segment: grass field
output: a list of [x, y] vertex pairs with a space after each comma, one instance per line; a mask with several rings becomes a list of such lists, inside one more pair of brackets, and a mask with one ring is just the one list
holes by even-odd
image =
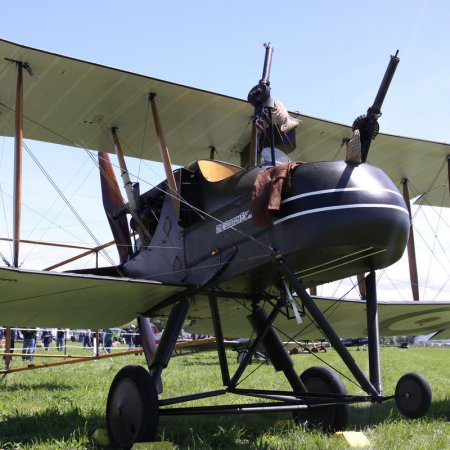
[[[107, 359], [86, 363], [11, 374], [0, 384], [0, 445], [2, 449], [98, 449], [92, 436], [96, 428], [105, 428], [105, 407], [109, 386], [117, 371], [126, 364], [143, 364], [144, 356], [128, 356], [121, 358]], [[381, 405], [360, 405], [351, 407], [349, 430], [363, 431], [375, 449], [437, 449], [450, 449], [450, 349], [440, 348], [382, 348], [383, 380], [385, 394], [392, 394], [397, 381], [405, 372], [418, 371], [428, 379], [433, 392], [433, 405], [425, 418], [411, 421], [405, 420], [397, 411], [393, 402], [387, 402]], [[349, 446], [336, 437], [291, 426], [290, 414], [256, 414], [250, 415], [197, 416], [186, 418], [162, 417], [159, 426], [160, 440], [171, 442], [176, 449], [345, 449]], [[201, 353], [172, 359], [163, 377], [166, 397], [221, 388], [221, 383], [216, 353]], [[239, 387], [289, 388], [281, 374], [275, 372], [271, 365], [263, 365]], [[294, 357], [298, 373], [310, 366], [324, 364], [312, 355], [301, 354]], [[348, 373], [333, 350], [319, 356], [344, 373]], [[367, 372], [367, 352], [352, 350], [352, 354]], [[344, 379], [348, 391], [355, 394], [362, 393], [353, 383]], [[228, 355], [232, 372], [236, 367], [236, 354], [231, 351]], [[226, 403], [235, 403], [242, 399], [226, 395]], [[13, 366], [19, 366], [23, 363], [18, 359]], [[223, 397], [218, 397], [213, 402], [223, 401]]]

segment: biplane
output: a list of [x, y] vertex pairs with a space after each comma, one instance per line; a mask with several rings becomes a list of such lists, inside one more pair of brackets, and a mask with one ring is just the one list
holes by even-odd
[[[2, 135], [15, 137], [13, 260], [10, 266], [0, 268], [0, 315], [2, 324], [96, 329], [117, 326], [137, 318], [148, 368], [128, 365], [119, 371], [111, 384], [106, 407], [106, 423], [111, 440], [120, 447], [129, 448], [134, 442], [155, 440], [160, 416], [291, 411], [295, 419], [328, 430], [344, 429], [348, 423], [348, 404], [363, 402], [379, 403], [394, 399], [399, 410], [408, 418], [423, 417], [431, 403], [431, 392], [427, 380], [417, 373], [404, 374], [393, 393], [383, 394], [378, 336], [422, 334], [438, 331], [441, 338], [450, 338], [450, 301], [378, 301], [375, 272], [397, 262], [412, 239], [407, 180], [412, 177], [429, 204], [437, 204], [443, 190], [430, 187], [445, 186], [445, 206], [450, 206], [445, 168], [449, 166], [450, 145], [378, 134], [378, 122], [382, 104], [399, 58], [392, 55], [373, 106], [350, 127], [289, 112], [272, 96], [269, 77], [273, 48], [267, 44], [262, 76], [245, 101], [26, 47], [0, 40], [0, 120]], [[97, 151], [103, 202], [120, 260], [110, 266], [64, 272], [20, 269], [19, 265], [22, 138]], [[191, 321], [190, 332], [215, 336], [223, 388], [210, 392], [190, 393], [181, 397], [160, 399], [162, 371], [167, 368], [184, 321]], [[332, 369], [316, 366], [298, 375], [279, 335], [302, 339], [325, 339], [334, 347], [365, 395], [349, 395], [338, 375]], [[136, 156], [144, 135], [143, 118], [150, 108], [156, 132], [146, 138], [142, 159], [163, 161], [166, 179], [144, 193], [128, 172], [125, 157]], [[293, 388], [289, 391], [239, 388], [239, 382], [252, 357], [261, 347]], [[314, 296], [315, 287], [332, 281], [358, 276], [362, 299], [343, 300]], [[369, 375], [362, 370], [338, 336], [368, 336]], [[244, 337], [254, 336], [234, 375], [230, 373], [224, 341], [225, 337]], [[182, 406], [187, 401], [230, 395], [254, 397], [256, 402], [207, 406]], [[151, 317], [167, 317], [167, 324], [157, 349], [148, 322]], [[109, 153], [116, 153], [127, 200], [122, 196]]]

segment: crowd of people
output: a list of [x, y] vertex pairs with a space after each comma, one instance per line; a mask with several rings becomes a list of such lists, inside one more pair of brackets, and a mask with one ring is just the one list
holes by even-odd
[[[110, 353], [113, 346], [113, 342], [117, 342], [128, 345], [128, 349], [133, 349], [136, 347], [140, 347], [140, 339], [138, 330], [135, 325], [131, 325], [129, 328], [122, 330], [108, 328], [104, 330], [99, 330], [99, 339], [103, 344], [104, 350]], [[95, 337], [95, 333], [90, 330], [86, 330], [79, 333], [79, 341], [83, 343], [83, 348], [93, 348], [93, 340]]]
[[[67, 340], [82, 343], [83, 348], [94, 348], [94, 341], [97, 333], [90, 330], [81, 330], [77, 331], [62, 329], [64, 328], [52, 329], [10, 328], [10, 351], [14, 352], [16, 344], [21, 342], [22, 361], [33, 361], [36, 348], [39, 340], [45, 351], [49, 351], [51, 343], [55, 341], [55, 346], [57, 351], [62, 352], [66, 345]], [[111, 353], [114, 341], [128, 345], [128, 349], [133, 349], [140, 346], [140, 339], [138, 330], [135, 325], [131, 325], [130, 327], [124, 330], [116, 329], [109, 329], [99, 330], [99, 342], [103, 347], [106, 352]], [[0, 326], [0, 343], [6, 336], [5, 328]]]

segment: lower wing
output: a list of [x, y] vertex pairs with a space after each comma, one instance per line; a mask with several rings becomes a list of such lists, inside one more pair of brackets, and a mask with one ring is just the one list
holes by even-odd
[[122, 325], [132, 320], [152, 307], [187, 288], [183, 286], [168, 285], [152, 281], [50, 272], [30, 271], [7, 268], [0, 268], [0, 320], [2, 325], [40, 327], [87, 328], [95, 329]]
[[[378, 301], [379, 331], [381, 336], [401, 336], [424, 335], [436, 332], [439, 339], [450, 338], [450, 301]], [[356, 337], [367, 336], [366, 307], [366, 302], [359, 300], [344, 300], [333, 298], [314, 297], [315, 302], [340, 337]], [[251, 312], [250, 307], [242, 302], [232, 302], [228, 299], [218, 299], [224, 336], [241, 337], [249, 336], [252, 331], [247, 317]], [[279, 315], [274, 324], [279, 333], [282, 340], [291, 337], [300, 340], [325, 338], [306, 314], [302, 316], [302, 323], [298, 324], [291, 309], [288, 314]], [[213, 334], [211, 320], [205, 310], [204, 318], [201, 310], [197, 310], [197, 317], [186, 330], [193, 333]]]

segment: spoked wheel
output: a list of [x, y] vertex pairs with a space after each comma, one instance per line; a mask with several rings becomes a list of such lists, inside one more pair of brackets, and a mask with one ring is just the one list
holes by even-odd
[[[348, 405], [343, 404], [341, 405], [334, 405], [308, 408], [307, 410], [295, 412], [294, 417], [297, 423], [305, 422], [309, 425], [315, 428], [320, 428], [326, 431], [338, 431], [346, 428], [349, 420], [349, 409]], [[314, 366], [308, 369], [303, 372], [300, 377], [309, 393], [326, 394], [330, 393], [332, 394], [347, 395], [347, 391], [343, 383], [337, 374], [332, 370], [327, 367]]]
[[116, 445], [122, 448], [129, 448], [136, 442], [148, 442], [155, 439], [157, 431], [159, 419], [158, 397], [154, 383], [146, 369], [137, 365], [128, 365], [121, 369], [116, 375], [111, 385], [108, 396], [106, 414], [107, 428], [110, 439]]
[[431, 404], [432, 395], [431, 393], [431, 389], [426, 379], [418, 373], [412, 373], [406, 374], [400, 378], [397, 384], [395, 392], [395, 399], [397, 407], [402, 414], [408, 418], [419, 418], [425, 415]]

